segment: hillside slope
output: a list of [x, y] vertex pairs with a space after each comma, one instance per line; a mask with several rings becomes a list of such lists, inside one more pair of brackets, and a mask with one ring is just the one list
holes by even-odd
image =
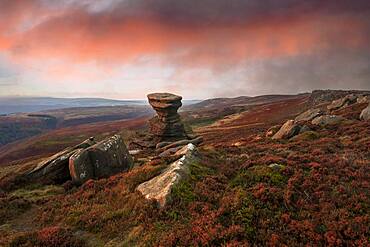
[[[346, 117], [346, 121], [325, 127], [313, 127], [310, 135], [301, 134], [289, 140], [273, 140], [265, 135], [270, 127], [294, 118], [300, 113], [317, 105], [312, 95], [299, 95], [230, 111], [227, 106], [218, 107], [217, 111], [209, 111], [205, 114], [195, 110], [183, 112], [182, 116], [195, 132], [203, 136], [204, 142], [199, 148], [199, 160], [190, 165], [190, 176], [176, 185], [172, 193], [172, 201], [163, 208], [158, 208], [154, 202], [146, 200], [136, 189], [138, 185], [157, 175], [170, 162], [165, 159], [157, 160], [137, 166], [129, 172], [116, 175], [106, 179], [92, 180], [80, 187], [74, 187], [68, 182], [62, 185], [25, 185], [10, 184], [11, 180], [0, 180], [3, 190], [0, 194], [0, 245], [23, 246], [49, 246], [53, 244], [75, 246], [307, 246], [369, 246], [370, 204], [370, 121], [359, 121], [358, 116], [366, 104], [358, 103], [338, 109], [335, 114]], [[123, 132], [127, 143], [136, 139], [138, 134], [145, 135], [145, 123], [147, 119], [82, 126], [76, 130], [70, 127], [55, 133], [58, 138], [77, 136], [78, 130], [88, 135], [98, 130], [98, 126], [108, 132]], [[13, 146], [12, 152], [23, 153], [21, 146]], [[24, 150], [35, 145], [36, 139], [24, 146]], [[319, 106], [325, 108], [329, 102], [320, 100]], [[51, 136], [44, 136], [41, 142], [50, 141]], [[338, 94], [334, 99], [342, 96]]]

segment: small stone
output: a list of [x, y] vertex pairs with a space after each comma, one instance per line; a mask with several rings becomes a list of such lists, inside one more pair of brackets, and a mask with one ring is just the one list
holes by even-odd
[[277, 171], [278, 171], [285, 168], [285, 166], [277, 163], [273, 163], [269, 165], [269, 167]]

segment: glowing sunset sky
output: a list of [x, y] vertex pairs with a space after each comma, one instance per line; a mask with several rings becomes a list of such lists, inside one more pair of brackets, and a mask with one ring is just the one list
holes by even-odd
[[206, 98], [210, 97], [302, 92], [320, 88], [345, 89], [370, 89], [370, 1], [364, 0], [186, 0], [0, 0], [0, 95], [54, 96], [63, 97], [101, 97], [123, 99], [140, 99], [152, 91], [168, 91], [180, 94], [188, 98]]

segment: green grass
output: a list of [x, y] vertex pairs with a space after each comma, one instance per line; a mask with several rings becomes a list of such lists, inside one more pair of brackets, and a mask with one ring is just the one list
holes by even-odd
[[244, 169], [239, 172], [230, 182], [232, 187], [241, 186], [247, 188], [263, 182], [267, 183], [274, 186], [281, 186], [285, 185], [287, 181], [287, 177], [283, 176], [281, 172], [284, 168], [280, 169], [276, 169], [266, 166], [255, 166], [248, 169]]
[[33, 185], [20, 189], [14, 191], [10, 194], [13, 196], [25, 199], [29, 201], [39, 201], [37, 200], [48, 198], [48, 197], [64, 193], [64, 191], [63, 187], [54, 185], [40, 186], [42, 185], [33, 184]]

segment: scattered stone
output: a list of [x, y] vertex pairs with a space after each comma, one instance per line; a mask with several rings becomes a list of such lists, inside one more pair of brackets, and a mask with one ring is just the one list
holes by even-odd
[[282, 125], [276, 125], [271, 127], [266, 131], [266, 132], [265, 136], [267, 137], [271, 137], [273, 136], [278, 132]]
[[32, 170], [26, 174], [26, 178], [33, 180], [39, 180], [44, 183], [62, 183], [70, 179], [69, 165], [69, 158], [77, 151], [81, 149], [87, 148], [95, 144], [94, 138], [89, 138], [89, 139], [73, 147], [66, 148], [66, 149], [48, 158], [41, 162]]
[[346, 120], [345, 118], [340, 116], [334, 115], [323, 115], [318, 117], [314, 119], [313, 119], [311, 123], [315, 125], [325, 126], [328, 125], [335, 125], [341, 123]]
[[154, 93], [147, 96], [150, 104], [157, 113], [157, 116], [153, 118], [149, 121], [150, 129], [151, 133], [159, 137], [163, 141], [175, 138], [180, 138], [187, 137], [185, 131], [184, 126], [177, 111], [182, 105], [181, 101], [183, 97], [168, 93]]
[[273, 163], [271, 164], [267, 167], [274, 169], [275, 171], [279, 171], [285, 168], [285, 165], [280, 164], [276, 163]]
[[158, 204], [159, 207], [164, 207], [171, 199], [171, 192], [174, 186], [180, 181], [189, 175], [189, 164], [195, 160], [196, 160], [195, 150], [195, 146], [192, 144], [188, 144], [184, 150], [182, 151], [184, 154], [181, 158], [176, 161], [172, 163], [159, 175], [150, 180], [139, 185], [137, 189], [146, 199], [151, 200], [155, 200]]
[[369, 103], [370, 101], [370, 95], [360, 95], [359, 97], [358, 95], [357, 102], [358, 103], [360, 104], [365, 103]]
[[173, 142], [169, 142], [167, 141], [165, 142], [161, 142], [156, 145], [156, 149], [159, 149], [168, 145], [172, 143]]
[[295, 123], [294, 120], [288, 120], [272, 138], [273, 139], [288, 139], [294, 136], [299, 133], [300, 129], [300, 126]]
[[191, 143], [195, 145], [196, 145], [200, 144], [203, 140], [203, 138], [201, 137], [196, 138], [191, 140], [182, 140], [171, 143], [170, 144], [163, 147], [157, 150], [157, 152], [163, 152], [168, 149], [180, 146], [183, 146], [188, 144]]
[[114, 135], [84, 150], [80, 150], [71, 157], [69, 161], [69, 171], [74, 183], [81, 184], [92, 178], [99, 178], [108, 177], [127, 170], [133, 167], [133, 161], [120, 135]]
[[137, 155], [138, 154], [143, 150], [139, 149], [135, 149], [133, 150], [129, 150], [129, 154], [132, 155]]
[[315, 109], [310, 109], [302, 113], [295, 118], [295, 122], [308, 121], [310, 121], [315, 118], [323, 114], [323, 112], [318, 108], [313, 108]]
[[178, 156], [182, 155], [181, 156], [185, 155], [189, 152], [192, 152], [190, 153], [195, 154], [196, 150], [196, 146], [193, 144], [191, 143], [183, 147], [175, 153], [176, 157], [178, 154]]
[[370, 104], [363, 110], [362, 111], [360, 115], [360, 119], [363, 120], [370, 120]]
[[162, 158], [165, 157], [171, 156], [175, 154], [175, 153], [183, 148], [183, 146], [180, 146], [176, 147], [170, 148], [164, 151], [158, 155], [158, 156]]
[[333, 102], [329, 105], [327, 107], [328, 110], [336, 110], [343, 107], [348, 106], [357, 102], [357, 96], [353, 94], [349, 94], [344, 97], [337, 100], [331, 101]]

